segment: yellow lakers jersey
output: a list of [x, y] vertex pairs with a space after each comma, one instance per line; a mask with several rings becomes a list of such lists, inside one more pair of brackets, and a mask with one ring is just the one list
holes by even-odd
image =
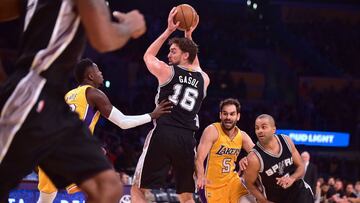
[[88, 85], [83, 85], [85, 86], [80, 86], [74, 89], [69, 91], [65, 96], [65, 100], [68, 105], [70, 106], [71, 110], [76, 112], [79, 114], [79, 118], [85, 122], [85, 123], [89, 128], [92, 133], [93, 133], [96, 124], [99, 118], [100, 114], [100, 112], [95, 110], [89, 106], [89, 105], [86, 98], [86, 89], [88, 88], [92, 88], [92, 86]]
[[217, 130], [219, 135], [217, 141], [212, 145], [211, 149], [207, 158], [206, 167], [206, 172], [205, 170], [207, 180], [209, 180], [209, 187], [220, 187], [228, 183], [234, 176], [238, 176], [238, 174], [234, 171], [235, 167], [235, 163], [239, 154], [241, 150], [242, 144], [242, 137], [240, 129], [236, 127], [237, 129], [237, 133], [232, 140], [225, 133], [222, 128], [220, 123], [213, 123]]

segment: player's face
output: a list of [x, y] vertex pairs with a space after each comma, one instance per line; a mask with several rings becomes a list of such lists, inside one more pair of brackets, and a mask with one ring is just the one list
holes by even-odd
[[99, 69], [97, 65], [95, 63], [94, 66], [92, 68], [93, 79], [94, 83], [98, 86], [101, 86], [103, 83], [104, 79], [102, 73]]
[[176, 44], [172, 44], [170, 47], [168, 55], [168, 60], [170, 65], [178, 65], [180, 64], [183, 52], [180, 49]]
[[237, 112], [236, 107], [235, 105], [224, 105], [220, 113], [220, 118], [222, 127], [226, 130], [232, 130], [236, 125], [237, 121], [239, 121], [240, 117], [240, 113]]
[[267, 143], [271, 140], [276, 130], [275, 126], [271, 124], [270, 120], [267, 118], [257, 118], [255, 122], [255, 132], [259, 141], [259, 142], [267, 144], [265, 143]]

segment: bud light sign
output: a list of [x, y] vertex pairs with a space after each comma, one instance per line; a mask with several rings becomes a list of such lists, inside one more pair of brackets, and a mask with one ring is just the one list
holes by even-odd
[[350, 133], [341, 132], [337, 132], [317, 131], [311, 131], [297, 130], [279, 129], [275, 132], [278, 134], [284, 134], [290, 137], [296, 145], [318, 146], [339, 147], [345, 147], [349, 146]]

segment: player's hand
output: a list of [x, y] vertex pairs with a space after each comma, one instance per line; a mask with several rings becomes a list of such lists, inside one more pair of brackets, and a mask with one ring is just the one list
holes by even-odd
[[210, 183], [209, 182], [205, 177], [198, 177], [196, 183], [198, 189], [204, 189], [204, 185], [205, 186]]
[[189, 30], [185, 30], [184, 33], [185, 33], [185, 37], [189, 39], [192, 39], [192, 34], [193, 32], [196, 28], [199, 22], [199, 16], [200, 15], [196, 14], [197, 15], [196, 22], [193, 26], [191, 26]]
[[176, 7], [172, 7], [174, 8], [170, 11], [168, 18], [168, 25], [167, 30], [171, 31], [169, 32], [174, 32], [178, 27], [180, 23], [181, 22], [176, 22], [176, 25], [174, 22], [174, 18], [177, 12], [177, 11]]
[[246, 170], [247, 166], [248, 166], [248, 162], [247, 157], [243, 157], [239, 162], [239, 166], [241, 171]]
[[158, 106], [157, 104], [157, 106], [151, 114], [150, 112], [150, 115], [152, 119], [156, 119], [160, 117], [162, 115], [167, 113], [171, 113], [171, 109], [173, 108], [173, 103], [166, 99], [164, 100], [162, 100]]
[[295, 179], [293, 177], [289, 176], [284, 176], [280, 178], [276, 178], [277, 182], [277, 184], [284, 188], [284, 189], [288, 188], [294, 183]]
[[145, 33], [146, 29], [146, 24], [144, 18], [144, 16], [137, 10], [133, 10], [127, 13], [123, 13], [116, 11], [113, 12], [113, 15], [118, 21], [123, 30], [127, 31], [130, 36], [135, 39], [141, 36]]

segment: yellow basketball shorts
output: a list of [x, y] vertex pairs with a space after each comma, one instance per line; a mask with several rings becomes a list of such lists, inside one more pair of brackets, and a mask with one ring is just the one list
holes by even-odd
[[232, 180], [222, 186], [217, 187], [215, 186], [206, 186], [204, 192], [206, 193], [202, 196], [205, 197], [205, 202], [203, 199], [203, 202], [212, 203], [220, 203], [218, 202], [225, 203], [238, 203], [239, 199], [243, 196], [248, 194], [247, 190], [246, 189], [238, 176], [235, 176]]
[[[38, 175], [39, 179], [38, 186], [38, 190], [45, 193], [49, 194], [55, 192], [57, 192], [57, 189], [50, 179], [40, 167], [38, 167], [39, 170]], [[72, 194], [81, 191], [80, 188], [77, 187], [76, 184], [72, 184], [66, 187], [66, 189], [68, 194]]]

